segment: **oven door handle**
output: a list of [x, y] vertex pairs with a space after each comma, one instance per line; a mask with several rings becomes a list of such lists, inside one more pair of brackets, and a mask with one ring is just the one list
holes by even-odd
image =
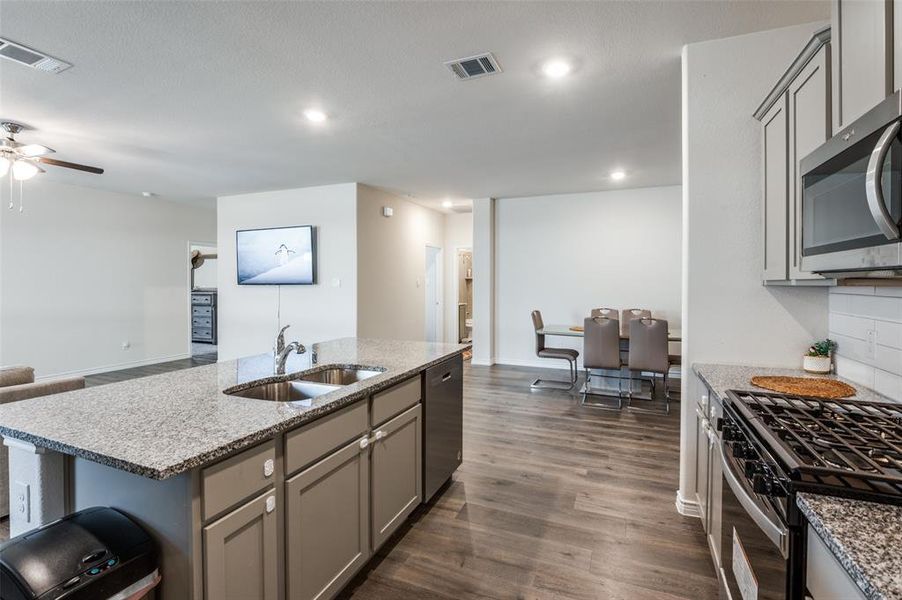
[[789, 549], [788, 547], [789, 537], [787, 528], [771, 520], [747, 493], [733, 472], [732, 468], [728, 461], [722, 446], [720, 452], [723, 476], [737, 499], [745, 510], [766, 536], [777, 547], [784, 558], [788, 558]]
[[883, 167], [884, 161], [892, 143], [902, 126], [902, 122], [896, 121], [884, 131], [871, 155], [866, 174], [866, 193], [869, 208], [873, 218], [886, 238], [890, 240], [900, 240], [900, 230], [886, 206], [882, 187]]

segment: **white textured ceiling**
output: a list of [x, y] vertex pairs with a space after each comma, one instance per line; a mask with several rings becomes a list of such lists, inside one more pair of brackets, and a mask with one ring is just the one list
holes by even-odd
[[[398, 2], [69, 2], [3, 0], [0, 4], [0, 35], [75, 64], [61, 75], [50, 75], [0, 60], [0, 116], [24, 122], [34, 128], [19, 138], [56, 147], [58, 158], [105, 167], [102, 177], [48, 168], [48, 179], [127, 192], [153, 191], [163, 197], [189, 201], [242, 192], [356, 181], [410, 194], [427, 203], [447, 198], [502, 197], [671, 184], [680, 182], [680, 51], [682, 44], [827, 18], [830, 2]], [[456, 81], [442, 62], [484, 51], [494, 52], [505, 71], [500, 75], [464, 82]], [[575, 64], [574, 73], [562, 81], [549, 81], [540, 75], [539, 65], [548, 57], [565, 57]], [[312, 126], [300, 114], [309, 106], [321, 107], [331, 118], [322, 126]], [[627, 180], [615, 184], [606, 177], [614, 167], [626, 170]]]

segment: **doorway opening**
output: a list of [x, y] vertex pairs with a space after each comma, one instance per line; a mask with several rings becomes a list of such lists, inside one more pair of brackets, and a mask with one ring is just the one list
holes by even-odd
[[189, 242], [189, 315], [190, 319], [189, 340], [191, 356], [215, 357], [218, 352], [217, 344], [218, 312], [217, 277], [217, 249], [215, 243]]
[[458, 343], [472, 343], [473, 307], [473, 256], [471, 248], [458, 248], [456, 259], [456, 284], [457, 288], [456, 337]]
[[442, 311], [442, 248], [427, 244], [425, 250], [425, 340], [432, 342], [441, 342], [443, 338], [442, 331], [443, 326]]

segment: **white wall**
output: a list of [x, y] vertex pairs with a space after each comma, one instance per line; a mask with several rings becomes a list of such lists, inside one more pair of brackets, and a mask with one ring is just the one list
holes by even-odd
[[219, 359], [224, 360], [271, 350], [278, 330], [277, 310], [279, 286], [237, 286], [236, 269], [235, 230], [297, 225], [314, 225], [317, 229], [317, 284], [310, 286], [281, 286], [281, 324], [292, 324], [285, 336], [307, 343], [357, 334], [357, 294], [356, 183], [344, 184], [229, 196], [218, 198], [218, 243]]
[[445, 341], [449, 343], [457, 343], [458, 326], [457, 319], [458, 291], [458, 269], [457, 250], [466, 248], [472, 250], [473, 240], [473, 213], [451, 213], [444, 216], [445, 264], [445, 287], [444, 292], [445, 314]]
[[[444, 248], [444, 219], [441, 213], [412, 203], [398, 196], [366, 185], [357, 184], [357, 270], [358, 276], [357, 297], [357, 334], [362, 337], [415, 340], [425, 340], [425, 288], [424, 284], [426, 244]], [[381, 210], [385, 206], [391, 207], [394, 212], [391, 218], [384, 217]]]
[[[541, 310], [546, 323], [580, 324], [593, 307], [647, 308], [679, 329], [681, 314], [680, 268], [681, 226], [681, 195], [679, 186], [495, 200], [495, 359], [497, 363], [520, 365], [563, 366], [535, 356], [534, 334], [529, 315], [533, 309]], [[550, 345], [581, 349], [581, 338], [555, 338], [547, 340]]]
[[479, 198], [473, 200], [473, 294], [474, 298], [473, 319], [473, 349], [472, 364], [491, 365], [495, 362], [495, 264], [495, 210], [496, 200], [492, 198]]
[[[762, 285], [761, 125], [750, 116], [820, 24], [810, 24], [686, 46], [683, 51], [683, 254], [683, 363], [714, 362], [772, 366], [801, 367], [801, 356], [812, 341], [826, 336], [827, 291], [820, 288], [766, 287]], [[690, 397], [686, 377], [683, 382], [680, 497], [694, 497], [694, 437], [688, 428], [694, 425], [695, 398]]]
[[829, 337], [837, 342], [835, 361], [838, 374], [902, 402], [902, 287], [855, 287], [833, 287], [829, 299]]
[[[214, 258], [207, 258], [201, 266], [201, 267], [194, 270], [194, 286], [198, 289], [205, 289], [216, 288], [218, 279], [218, 259]], [[216, 254], [217, 250], [216, 246], [191, 244], [191, 251], [197, 250], [206, 255]]]
[[[97, 372], [188, 356], [190, 345], [188, 250], [189, 240], [216, 240], [215, 211], [168, 201], [48, 182], [39, 176], [24, 184], [25, 212], [7, 211], [5, 190], [0, 224], [0, 364], [26, 364], [34, 367], [39, 378], [69, 373]], [[131, 347], [121, 349], [126, 340]]]

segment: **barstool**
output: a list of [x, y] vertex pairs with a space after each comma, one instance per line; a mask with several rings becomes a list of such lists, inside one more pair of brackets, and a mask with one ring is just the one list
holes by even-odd
[[579, 354], [576, 350], [564, 348], [550, 348], [545, 346], [545, 335], [541, 332], [544, 327], [544, 323], [540, 311], [534, 310], [531, 315], [535, 332], [537, 357], [568, 360], [571, 378], [569, 382], [558, 380], [545, 380], [538, 378], [533, 381], [530, 387], [534, 389], [550, 389], [569, 390], [573, 388], [578, 378], [577, 361]]

